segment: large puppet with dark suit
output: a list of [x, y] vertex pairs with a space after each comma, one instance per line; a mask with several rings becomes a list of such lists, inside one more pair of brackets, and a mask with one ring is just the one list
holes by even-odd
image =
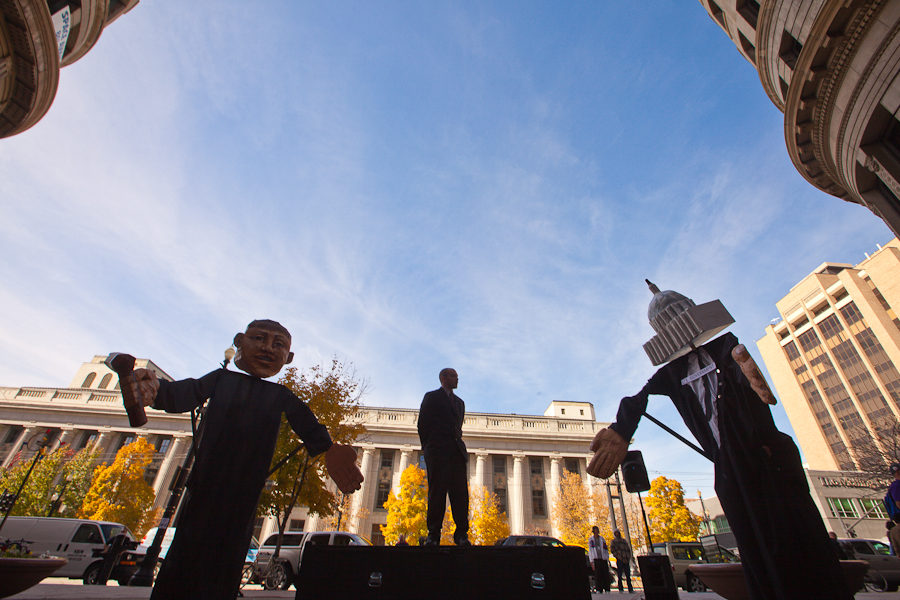
[[310, 457], [324, 453], [327, 472], [343, 492], [351, 493], [360, 488], [363, 477], [355, 463], [356, 453], [352, 447], [333, 442], [325, 426], [320, 423], [307, 405], [284, 386], [264, 379], [276, 375], [293, 357], [289, 332], [275, 321], [256, 320], [234, 338], [237, 353], [234, 364], [247, 374], [221, 369], [199, 378], [172, 382], [159, 380], [153, 372], [143, 368], [135, 371], [132, 385], [144, 404], [171, 413], [188, 412], [209, 400], [196, 453], [196, 461], [188, 480], [177, 532], [157, 577], [151, 597], [155, 600], [186, 599], [229, 600], [237, 595], [258, 502], [272, 459], [283, 413], [299, 437], [304, 441]]
[[446, 500], [449, 494], [451, 511], [456, 528], [453, 534], [454, 542], [458, 545], [468, 545], [468, 458], [466, 446], [462, 439], [462, 428], [465, 412], [464, 402], [452, 391], [457, 387], [458, 379], [456, 371], [448, 368], [441, 371], [439, 377], [442, 387], [425, 394], [420, 408], [418, 420], [418, 431], [426, 462], [428, 484], [427, 531], [426, 545], [439, 545], [442, 525], [446, 507]]
[[688, 427], [715, 466], [715, 488], [737, 543], [750, 595], [756, 600], [793, 600], [799, 598], [852, 599], [844, 583], [842, 572], [820, 515], [811, 497], [798, 451], [792, 439], [775, 427], [768, 404], [776, 402], [751, 356], [730, 332], [712, 340], [734, 321], [718, 300], [697, 307], [690, 299], [671, 291], [663, 292], [648, 282], [654, 294], [648, 315], [657, 335], [644, 346], [654, 365], [669, 363], [659, 369], [637, 395], [621, 399], [615, 423], [597, 433], [590, 449], [596, 453], [587, 471], [603, 480], [613, 474], [621, 462], [652, 394], [670, 397]]

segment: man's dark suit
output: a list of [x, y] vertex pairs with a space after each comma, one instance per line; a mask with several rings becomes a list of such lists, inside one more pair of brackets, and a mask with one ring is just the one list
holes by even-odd
[[428, 495], [427, 525], [430, 538], [438, 543], [446, 506], [446, 499], [449, 494], [453, 519], [456, 525], [454, 540], [457, 544], [462, 539], [467, 539], [468, 525], [468, 474], [466, 446], [462, 440], [462, 427], [465, 411], [464, 403], [457, 395], [449, 396], [443, 387], [425, 394], [419, 411], [418, 432], [425, 457], [429, 490]]

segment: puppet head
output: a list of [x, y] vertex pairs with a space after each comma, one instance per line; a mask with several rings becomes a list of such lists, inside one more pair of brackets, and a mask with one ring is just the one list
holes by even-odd
[[264, 378], [275, 376], [287, 364], [293, 360], [293, 354], [290, 350], [291, 340], [290, 332], [277, 322], [269, 320], [255, 320], [249, 324], [245, 332], [237, 334], [234, 339], [234, 345], [237, 350], [234, 361], [235, 366], [255, 377]]
[[648, 320], [657, 334], [643, 346], [653, 365], [657, 366], [671, 361], [702, 345], [726, 329], [734, 320], [718, 299], [698, 306], [690, 299], [674, 291], [660, 291], [658, 287], [649, 281], [645, 280], [654, 295], [648, 310]]

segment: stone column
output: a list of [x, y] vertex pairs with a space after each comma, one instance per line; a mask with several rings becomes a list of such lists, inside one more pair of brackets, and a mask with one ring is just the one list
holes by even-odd
[[191, 436], [174, 436], [174, 443], [170, 445], [169, 449], [160, 466], [159, 472], [153, 483], [153, 488], [158, 500], [159, 498], [168, 496], [168, 486], [170, 485], [176, 471], [181, 464], [188, 450], [191, 440]]
[[33, 426], [25, 429], [22, 432], [18, 437], [12, 447], [10, 452], [4, 460], [2, 466], [4, 468], [8, 468], [16, 457], [21, 450], [23, 456], [27, 449], [22, 447], [30, 438], [39, 432], [45, 430], [45, 428]]
[[516, 454], [513, 456], [514, 464], [512, 481], [508, 481], [508, 491], [511, 495], [509, 504], [510, 516], [510, 526], [512, 535], [519, 535], [524, 534], [525, 528], [525, 515], [526, 505], [530, 500], [525, 493], [525, 486], [527, 482], [525, 475], [524, 454]]
[[[373, 478], [370, 474], [372, 459], [374, 452], [374, 448], [370, 447], [364, 447], [360, 470], [364, 477], [362, 488], [354, 493], [353, 512], [358, 515], [361, 507], [369, 508], [367, 503], [368, 491], [372, 488], [373, 482]], [[308, 529], [310, 532], [314, 529]], [[377, 482], [374, 483], [377, 487]]]
[[550, 488], [547, 500], [547, 516], [551, 526], [551, 536], [558, 536], [558, 531], [552, 516], [552, 510], [560, 495], [561, 478], [560, 475], [560, 456], [555, 452], [550, 458]]
[[398, 482], [400, 477], [409, 465], [411, 451], [407, 449], [401, 451], [399, 466], [399, 471]]
[[[105, 456], [109, 446], [112, 441], [118, 434], [118, 432], [107, 430], [105, 431], [101, 431], [99, 436], [94, 445], [94, 448], [99, 451], [98, 458], [101, 461], [111, 462], [110, 458]], [[114, 459], [113, 455], [112, 459]]]
[[51, 446], [51, 451], [61, 447], [71, 445], [72, 442], [79, 430], [78, 430], [73, 427], [63, 427], [61, 433], [61, 434], [57, 441]]
[[476, 453], [476, 459], [475, 478], [474, 485], [485, 487], [486, 486], [485, 479], [485, 461], [488, 456], [483, 449], [479, 449], [479, 452]]

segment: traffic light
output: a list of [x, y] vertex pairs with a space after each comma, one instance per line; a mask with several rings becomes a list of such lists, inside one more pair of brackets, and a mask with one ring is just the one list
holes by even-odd
[[621, 465], [622, 472], [625, 483], [626, 490], [630, 493], [636, 493], [650, 490], [651, 486], [641, 453], [640, 451], [635, 450], [633, 451], [628, 451]]
[[16, 496], [5, 489], [3, 493], [0, 497], [0, 512], [6, 512], [10, 510], [15, 502]]

